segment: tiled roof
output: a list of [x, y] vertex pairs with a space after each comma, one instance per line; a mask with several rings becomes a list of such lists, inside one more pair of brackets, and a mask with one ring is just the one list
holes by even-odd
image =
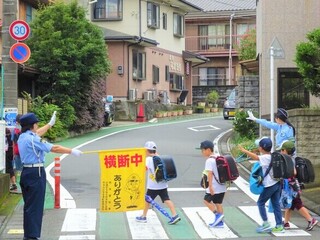
[[218, 11], [225, 11], [246, 10], [252, 10], [256, 9], [256, 0], [185, 0], [188, 2], [203, 9], [203, 11], [207, 12]]

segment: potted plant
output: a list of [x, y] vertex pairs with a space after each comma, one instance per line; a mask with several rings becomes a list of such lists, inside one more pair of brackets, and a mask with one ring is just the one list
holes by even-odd
[[213, 110], [211, 111], [216, 112], [218, 107], [217, 102], [218, 98], [219, 100], [219, 95], [217, 91], [216, 90], [212, 90], [211, 92], [207, 94], [206, 99], [206, 100], [208, 104], [212, 104], [213, 106]]

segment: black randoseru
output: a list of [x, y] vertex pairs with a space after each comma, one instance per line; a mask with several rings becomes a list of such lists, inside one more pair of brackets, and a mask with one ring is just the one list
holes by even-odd
[[282, 154], [278, 152], [273, 152], [271, 155], [272, 168], [273, 172], [273, 178], [277, 179], [284, 178], [286, 179], [294, 176], [294, 165], [291, 157], [285, 154]]
[[157, 182], [169, 181], [177, 177], [177, 174], [174, 162], [171, 156], [154, 156], [153, 158], [155, 173], [155, 178]]
[[299, 182], [302, 183], [307, 183], [314, 182], [315, 178], [315, 174], [313, 166], [310, 160], [305, 158], [297, 157], [295, 159], [295, 166], [297, 171], [297, 175], [296, 176]]
[[163, 159], [164, 169], [164, 175], [166, 180], [170, 180], [177, 177], [177, 174], [174, 162], [172, 158], [167, 156], [161, 156], [162, 161]]

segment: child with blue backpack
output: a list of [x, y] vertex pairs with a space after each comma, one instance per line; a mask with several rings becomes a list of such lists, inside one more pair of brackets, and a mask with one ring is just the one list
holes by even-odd
[[[279, 201], [281, 193], [281, 188], [280, 181], [272, 179], [273, 173], [271, 166], [271, 155], [272, 143], [271, 139], [267, 137], [263, 137], [263, 138], [256, 140], [256, 144], [259, 148], [260, 155], [258, 155], [245, 149], [239, 145], [239, 150], [247, 155], [253, 160], [259, 160], [262, 168], [263, 174], [265, 176], [263, 180], [263, 184], [264, 188], [258, 199], [257, 203], [260, 215], [263, 221], [262, 225], [255, 230], [259, 233], [268, 232], [279, 233], [283, 233], [284, 229], [282, 221], [282, 215]], [[274, 210], [274, 214], [276, 223], [276, 227], [272, 228], [268, 220], [265, 204], [270, 199]]]

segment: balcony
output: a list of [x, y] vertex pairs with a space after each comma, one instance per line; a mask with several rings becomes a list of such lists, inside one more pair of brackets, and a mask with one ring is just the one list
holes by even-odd
[[[207, 57], [213, 56], [224, 57], [229, 55], [230, 41], [230, 35], [217, 35], [215, 36], [187, 36], [185, 37], [186, 45], [186, 50], [192, 52], [198, 53]], [[232, 56], [238, 56], [237, 47], [239, 45], [240, 41], [245, 35], [232, 35], [232, 48], [231, 52]]]
[[[209, 74], [205, 76], [196, 75], [192, 75], [192, 80], [193, 86], [224, 86], [228, 84], [228, 77], [226, 73], [222, 73], [220, 74]], [[231, 84], [235, 84], [233, 78]]]

